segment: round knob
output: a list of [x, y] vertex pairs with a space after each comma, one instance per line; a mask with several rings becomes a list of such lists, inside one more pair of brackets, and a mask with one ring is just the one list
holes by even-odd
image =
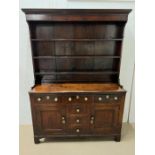
[[76, 108], [76, 112], [79, 113], [80, 111], [79, 107], [77, 110]]
[[66, 117], [62, 117], [62, 120], [66, 119], [64, 118]]
[[109, 95], [106, 95], [106, 99], [109, 99], [110, 98]]
[[70, 98], [69, 96], [68, 101], [70, 101], [71, 103], [72, 100], [71, 96]]
[[76, 132], [79, 133], [81, 131], [78, 129], [76, 129]]
[[40, 102], [41, 100], [41, 98], [37, 98], [37, 101]]
[[81, 121], [78, 119], [77, 118], [76, 123], [79, 123]]
[[62, 124], [65, 124], [67, 122], [64, 120], [62, 120]]
[[114, 100], [118, 100], [118, 97], [114, 97]]
[[58, 100], [57, 96], [56, 98], [55, 96], [54, 101], [57, 102]]
[[88, 101], [88, 98], [86, 97], [83, 99], [86, 101]]
[[99, 97], [98, 100], [101, 101], [102, 101], [102, 97]]
[[50, 98], [50, 96], [46, 96], [46, 99], [49, 100]]
[[90, 123], [93, 124], [94, 122], [94, 120], [91, 120]]
[[77, 94], [76, 99], [79, 99], [79, 96]]

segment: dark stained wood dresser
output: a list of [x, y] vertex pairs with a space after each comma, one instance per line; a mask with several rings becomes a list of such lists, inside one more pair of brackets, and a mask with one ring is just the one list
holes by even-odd
[[123, 41], [123, 33], [125, 25], [127, 21], [128, 15], [131, 10], [119, 10], [73, 9], [22, 9], [24, 10], [29, 27], [32, 52], [33, 68], [34, 72], [35, 84], [29, 93], [30, 97], [34, 134], [34, 139], [35, 143], [39, 143], [41, 138], [44, 138], [52, 140], [70, 139], [99, 138], [111, 137], [116, 141], [120, 141], [125, 96], [126, 92], [120, 84], [119, 81], [120, 66], [121, 60], [121, 49]]

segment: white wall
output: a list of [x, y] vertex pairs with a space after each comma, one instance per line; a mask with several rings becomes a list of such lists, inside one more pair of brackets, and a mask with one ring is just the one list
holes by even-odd
[[131, 99], [130, 105], [129, 118], [128, 117], [129, 121], [129, 122], [134, 123], [135, 121], [135, 73], [133, 77], [133, 81], [131, 95], [130, 101]]
[[[34, 79], [33, 78], [33, 74], [31, 56], [30, 43], [28, 29], [28, 25], [27, 25], [24, 13], [20, 10], [20, 47], [19, 51], [20, 51], [19, 55], [20, 61], [19, 59], [20, 67], [20, 95], [19, 101], [20, 105], [20, 124], [29, 124], [31, 123], [31, 119], [30, 106], [28, 92], [33, 84]], [[113, 0], [108, 1], [96, 0], [48, 0], [21, 0], [20, 3], [20, 8], [92, 8], [113, 9], [134, 9], [134, 4], [133, 0]], [[125, 104], [125, 108], [123, 121], [126, 122], [128, 119], [129, 110], [132, 84], [132, 80], [134, 68], [134, 10], [130, 13], [128, 22], [126, 26], [125, 31], [123, 49], [122, 60], [120, 78], [121, 83], [127, 91], [127, 94]]]

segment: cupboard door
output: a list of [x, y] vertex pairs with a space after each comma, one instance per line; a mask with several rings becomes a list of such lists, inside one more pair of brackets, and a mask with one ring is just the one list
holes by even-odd
[[37, 119], [37, 123], [39, 130], [40, 133], [43, 134], [62, 134], [64, 133], [65, 125], [66, 121], [65, 123], [65, 117], [62, 115], [61, 108], [56, 107], [58, 106], [55, 106], [51, 107], [37, 107], [36, 114]]
[[93, 121], [92, 126], [92, 132], [96, 134], [104, 134], [113, 133], [115, 129], [115, 126], [116, 128], [118, 123], [119, 117], [119, 106], [110, 106], [102, 105], [98, 105], [94, 107], [94, 115], [92, 115], [93, 120], [91, 121]]

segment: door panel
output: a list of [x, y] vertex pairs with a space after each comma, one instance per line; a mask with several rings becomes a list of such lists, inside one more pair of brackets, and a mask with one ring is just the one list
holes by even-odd
[[94, 112], [94, 121], [92, 129], [93, 132], [97, 134], [97, 133], [102, 134], [108, 133], [109, 131], [109, 133], [113, 132], [113, 131], [117, 125], [118, 124], [119, 114], [119, 106], [113, 106], [101, 105], [97, 105], [96, 107], [95, 105]]
[[55, 107], [49, 108], [51, 107], [39, 107], [39, 109], [37, 109], [37, 118], [38, 118], [37, 122], [39, 125], [39, 130], [41, 133], [56, 134], [62, 134], [64, 133], [65, 125], [63, 122], [64, 120], [62, 119], [63, 117], [61, 110], [60, 112], [61, 108]]

